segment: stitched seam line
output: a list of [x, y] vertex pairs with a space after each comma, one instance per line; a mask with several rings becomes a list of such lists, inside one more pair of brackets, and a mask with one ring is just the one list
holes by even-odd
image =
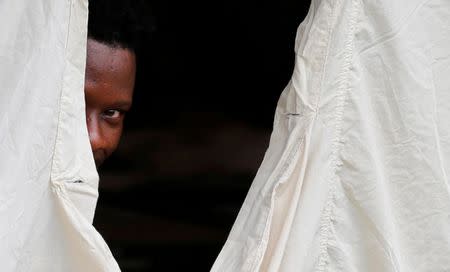
[[343, 113], [344, 113], [347, 95], [351, 91], [350, 76], [352, 67], [354, 36], [356, 24], [357, 8], [357, 0], [351, 0], [351, 10], [349, 22], [349, 30], [347, 40], [345, 46], [345, 52], [343, 68], [339, 76], [338, 99], [336, 110], [336, 135], [333, 141], [331, 158], [332, 164], [332, 176], [330, 180], [330, 189], [320, 229], [320, 235], [321, 239], [320, 244], [320, 253], [316, 272], [323, 272], [327, 271], [328, 266], [330, 259], [329, 248], [332, 235], [332, 225], [335, 205], [334, 204], [337, 187], [336, 186], [340, 180], [337, 172], [343, 163], [339, 158], [338, 153], [342, 144], [342, 133]]
[[68, 19], [67, 29], [65, 43], [64, 58], [65, 62], [64, 67], [64, 71], [62, 75], [62, 79], [61, 90], [59, 100], [59, 104], [58, 117], [55, 141], [53, 147], [53, 153], [51, 161], [50, 177], [50, 181], [53, 181], [55, 173], [60, 171], [56, 165], [55, 161], [57, 157], [57, 146], [59, 141], [60, 135], [60, 130], [63, 108], [63, 95], [66, 88], [66, 85], [64, 80], [66, 76], [68, 65], [68, 52], [67, 54], [70, 32], [71, 21], [72, 12], [73, 0], [68, 1], [69, 6], [68, 11], [69, 12]]
[[[268, 218], [267, 218], [262, 239], [257, 248], [255, 254], [251, 258], [253, 261], [250, 267], [250, 271], [255, 271], [259, 270], [263, 260], [267, 248], [268, 240], [264, 240], [264, 236], [270, 239], [270, 232], [273, 214], [273, 210], [275, 205], [275, 197], [277, 189], [285, 180], [289, 176], [285, 172], [292, 172], [293, 159], [303, 150], [299, 150], [299, 148], [303, 143], [306, 137], [302, 137], [295, 140], [288, 155], [286, 161], [278, 172], [275, 179], [276, 183], [272, 191], [271, 197], [271, 201]], [[322, 81], [329, 52], [332, 29], [331, 25], [327, 25], [325, 29], [327, 32], [325, 38], [327, 39], [325, 49], [325, 53], [321, 61], [322, 65], [315, 71]], [[323, 84], [319, 83], [315, 111], [311, 111], [312, 119], [308, 122], [314, 123], [317, 119], [317, 109], [319, 104], [320, 92]], [[331, 10], [327, 20], [324, 22], [330, 22], [333, 16], [334, 8], [331, 4]]]
[[[314, 106], [314, 111], [316, 114], [315, 118], [319, 117], [318, 116], [320, 101], [322, 97], [322, 89], [325, 76], [326, 65], [328, 61], [330, 48], [331, 46], [331, 38], [334, 32], [331, 23], [328, 27], [328, 34], [327, 41], [326, 54], [323, 61], [320, 72], [320, 79], [318, 91], [319, 89], [319, 91], [315, 107]], [[330, 22], [334, 22], [336, 18], [336, 10], [335, 12], [336, 6], [342, 5], [342, 0], [338, 0], [334, 5], [333, 9], [330, 13], [328, 17], [328, 21]]]

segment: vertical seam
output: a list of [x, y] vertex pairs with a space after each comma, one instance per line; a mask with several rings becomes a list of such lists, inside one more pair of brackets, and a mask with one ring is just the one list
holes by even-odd
[[[293, 160], [301, 151], [305, 152], [306, 148], [300, 149], [306, 137], [300, 137], [294, 141], [293, 145], [289, 147], [291, 150], [288, 154], [287, 158], [283, 165], [275, 177], [276, 184], [272, 190], [269, 213], [265, 224], [261, 242], [260, 242], [255, 251], [250, 267], [250, 271], [255, 271], [259, 270], [264, 257], [268, 242], [264, 237], [270, 236], [271, 223], [272, 221], [275, 198], [278, 187], [283, 184], [288, 175], [285, 172], [292, 172]], [[329, 1], [330, 6], [330, 11], [327, 17], [325, 29], [326, 33], [324, 36], [326, 43], [324, 55], [320, 59], [321, 64], [316, 71], [318, 77], [320, 77], [319, 83], [317, 87], [317, 97], [315, 103], [315, 107], [311, 113], [312, 115], [309, 121], [311, 127], [317, 119], [319, 102], [321, 95], [322, 84], [325, 69], [328, 58], [333, 30], [331, 23], [335, 13], [337, 4], [332, 1]], [[313, 5], [316, 2], [312, 2]]]
[[56, 134], [55, 141], [53, 145], [53, 153], [51, 161], [50, 176], [50, 181], [53, 182], [55, 173], [55, 171], [58, 172], [58, 168], [56, 165], [55, 161], [57, 157], [57, 146], [60, 139], [60, 129], [62, 116], [63, 106], [63, 98], [64, 92], [66, 88], [64, 80], [67, 72], [68, 62], [68, 57], [67, 50], [69, 41], [72, 12], [73, 0], [67, 0], [69, 5], [68, 12], [68, 19], [64, 49], [64, 72], [62, 73], [61, 88], [59, 99], [58, 119], [57, 121]]
[[320, 228], [320, 252], [316, 272], [326, 272], [330, 261], [330, 256], [329, 252], [330, 242], [332, 235], [332, 225], [335, 207], [335, 197], [337, 189], [337, 184], [340, 180], [337, 172], [343, 163], [339, 158], [338, 153], [342, 144], [342, 135], [343, 116], [348, 95], [347, 94], [351, 91], [350, 76], [352, 68], [354, 37], [357, 18], [357, 0], [351, 0], [351, 7], [347, 40], [345, 46], [344, 62], [342, 68], [338, 81], [338, 100], [336, 108], [336, 118], [335, 137], [332, 143], [332, 151], [331, 155], [332, 169], [332, 177], [330, 178], [329, 191], [323, 218]]
[[336, 6], [338, 6], [342, 4], [342, 0], [338, 0], [334, 5], [334, 10], [332, 10], [328, 16], [328, 22], [332, 22], [328, 27], [328, 37], [326, 49], [326, 53], [323, 60], [322, 65], [320, 72], [320, 80], [318, 90], [318, 94], [316, 103], [314, 109], [315, 114], [315, 118], [317, 118], [319, 110], [319, 106], [322, 95], [322, 89], [325, 76], [326, 66], [328, 62], [329, 54], [331, 45], [331, 41], [333, 33], [333, 22], [335, 21], [336, 17]]

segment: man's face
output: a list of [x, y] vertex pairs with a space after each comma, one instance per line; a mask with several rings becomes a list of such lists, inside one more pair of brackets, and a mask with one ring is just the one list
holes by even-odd
[[136, 66], [135, 55], [132, 50], [114, 47], [98, 42], [92, 39], [88, 39], [87, 46], [87, 55], [85, 85], [86, 115], [89, 135], [92, 150], [97, 167], [115, 150], [119, 142], [121, 136], [125, 114], [131, 108], [135, 77]]

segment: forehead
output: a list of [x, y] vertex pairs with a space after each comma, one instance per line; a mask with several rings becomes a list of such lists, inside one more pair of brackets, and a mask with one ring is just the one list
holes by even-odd
[[100, 85], [104, 88], [119, 91], [132, 91], [134, 85], [136, 66], [135, 54], [131, 50], [110, 46], [88, 38], [87, 47], [86, 72], [86, 85]]

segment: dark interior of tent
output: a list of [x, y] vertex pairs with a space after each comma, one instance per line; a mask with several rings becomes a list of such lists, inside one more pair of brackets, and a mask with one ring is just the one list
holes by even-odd
[[143, 44], [138, 52], [138, 68], [133, 109], [127, 116], [124, 133], [117, 151], [100, 169], [100, 194], [94, 224], [109, 245], [122, 270], [126, 272], [149, 271], [209, 271], [226, 239], [269, 144], [274, 113], [278, 98], [291, 77], [295, 58], [294, 44], [297, 27], [303, 20], [309, 8], [309, 1], [280, 0], [276, 1], [230, 0], [206, 1], [156, 0], [150, 2], [155, 20], [154, 32], [143, 38]]

